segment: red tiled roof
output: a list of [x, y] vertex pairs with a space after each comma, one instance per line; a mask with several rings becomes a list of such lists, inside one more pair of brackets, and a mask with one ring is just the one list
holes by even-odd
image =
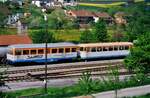
[[108, 13], [102, 12], [98, 12], [100, 13], [95, 13], [95, 16], [104, 18], [108, 18], [111, 17]]
[[84, 10], [70, 10], [72, 11], [68, 11], [70, 12], [77, 16], [84, 16], [89, 17], [87, 16], [93, 17], [94, 16], [92, 12]]
[[32, 42], [32, 41], [29, 36], [25, 35], [0, 35], [0, 45], [6, 45], [19, 44], [31, 44]]

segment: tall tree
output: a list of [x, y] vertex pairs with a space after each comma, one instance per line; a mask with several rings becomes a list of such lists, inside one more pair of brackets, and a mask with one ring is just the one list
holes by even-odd
[[94, 41], [93, 34], [91, 31], [86, 29], [81, 35], [80, 38], [80, 42], [83, 43], [89, 43]]
[[136, 71], [136, 69], [137, 69], [142, 72], [146, 73], [150, 72], [150, 32], [149, 32], [145, 34], [138, 38], [138, 39], [134, 46], [131, 50], [131, 52], [129, 56], [125, 59], [125, 63], [128, 69], [129, 68], [131, 70]]
[[33, 41], [33, 43], [45, 43], [45, 42], [47, 38], [47, 42], [50, 43], [55, 41], [54, 37], [52, 32], [47, 32], [44, 30], [40, 30], [38, 31], [34, 31], [30, 33], [30, 35]]
[[7, 17], [10, 13], [10, 11], [6, 5], [0, 2], [0, 27], [4, 27], [5, 24], [6, 26], [6, 19]]
[[107, 36], [108, 38], [107, 31], [106, 24], [104, 20], [103, 19], [99, 19], [97, 23], [95, 24], [94, 31], [94, 36], [97, 42], [103, 42], [107, 41]]

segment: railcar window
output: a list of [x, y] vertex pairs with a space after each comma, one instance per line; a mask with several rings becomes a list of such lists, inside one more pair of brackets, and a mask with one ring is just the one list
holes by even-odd
[[80, 47], [80, 51], [83, 51], [84, 48], [82, 47]]
[[109, 51], [113, 51], [113, 47], [109, 47]]
[[[39, 49], [38, 52], [38, 54], [44, 54], [44, 50], [43, 49]], [[47, 52], [48, 52], [48, 51], [47, 50]]]
[[49, 47], [47, 50], [47, 53], [51, 54], [49, 53], [51, 53], [51, 49]]
[[57, 49], [52, 49], [52, 53], [57, 53]]
[[72, 52], [76, 52], [77, 49], [76, 48], [72, 48]]
[[95, 47], [91, 49], [91, 52], [96, 52], [96, 48]]
[[21, 50], [16, 50], [15, 53], [15, 55], [21, 55]]
[[129, 48], [129, 46], [125, 46], [125, 50], [128, 50]]
[[97, 47], [97, 52], [103, 51], [102, 50], [102, 48], [101, 47]]
[[124, 46], [119, 46], [119, 50], [124, 50]]
[[61, 47], [59, 50], [59, 53], [63, 53], [64, 51], [63, 47], [62, 49]]
[[70, 52], [70, 48], [65, 48], [65, 52], [67, 53]]
[[10, 50], [9, 49], [8, 54], [13, 54], [13, 52], [14, 51]]
[[86, 49], [87, 52], [90, 52], [90, 48], [88, 46]]
[[114, 50], [117, 51], [118, 49], [118, 47], [116, 46], [114, 46]]
[[36, 50], [31, 50], [31, 54], [36, 54]]
[[108, 51], [108, 47], [103, 47], [103, 51]]
[[23, 55], [28, 55], [29, 54], [29, 50], [23, 50]]

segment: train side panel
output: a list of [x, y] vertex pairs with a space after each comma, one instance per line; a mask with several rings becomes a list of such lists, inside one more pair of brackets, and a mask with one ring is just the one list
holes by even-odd
[[129, 50], [123, 50], [121, 51], [110, 51], [96, 52], [91, 52], [81, 51], [80, 54], [81, 59], [85, 59], [94, 58], [105, 58], [114, 57], [118, 57], [127, 56], [129, 54]]

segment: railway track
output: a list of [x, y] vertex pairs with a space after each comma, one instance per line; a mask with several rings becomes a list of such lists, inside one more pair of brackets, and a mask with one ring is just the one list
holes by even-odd
[[[124, 69], [123, 63], [121, 61], [117, 61], [115, 62], [107, 62], [103, 63], [89, 64], [89, 63], [82, 65], [84, 64], [80, 64], [75, 66], [72, 65], [68, 66], [54, 66], [50, 67], [49, 65], [48, 70], [48, 71], [47, 75], [48, 79], [54, 79], [63, 78], [67, 78], [71, 77], [71, 78], [75, 77], [79, 77], [81, 76], [83, 72], [88, 71], [90, 71], [93, 76], [107, 75], [108, 73], [109, 66], [111, 66], [111, 68], [117, 67], [115, 66], [117, 65], [121, 71], [120, 72], [121, 75], [125, 75], [129, 73]], [[14, 71], [10, 70], [9, 70], [6, 75], [7, 76], [9, 76], [3, 80], [5, 81], [8, 82], [29, 81], [39, 81], [39, 80], [43, 81], [45, 77], [44, 78], [45, 72], [44, 66], [43, 68], [37, 68], [33, 69], [35, 68], [28, 69], [12, 70]]]
[[[63, 66], [57, 66], [58, 65], [60, 64], [56, 64], [56, 66], [50, 66], [49, 65], [47, 70], [51, 70], [64, 69], [70, 69], [74, 68], [89, 67], [96, 66], [109, 65], [109, 64], [113, 65], [118, 64], [116, 65], [121, 64], [122, 64], [122, 61], [119, 61], [115, 62], [107, 62], [94, 64], [90, 64], [87, 62], [86, 61], [83, 65], [83, 63], [79, 65], [71, 65], [67, 66], [61, 65]], [[30, 68], [26, 69], [22, 68], [23, 69], [17, 69], [17, 68], [14, 70], [9, 70], [5, 73], [7, 74], [11, 74], [24, 73], [35, 72], [44, 71], [45, 70], [44, 66], [40, 68], [39, 67], [37, 68]]]

